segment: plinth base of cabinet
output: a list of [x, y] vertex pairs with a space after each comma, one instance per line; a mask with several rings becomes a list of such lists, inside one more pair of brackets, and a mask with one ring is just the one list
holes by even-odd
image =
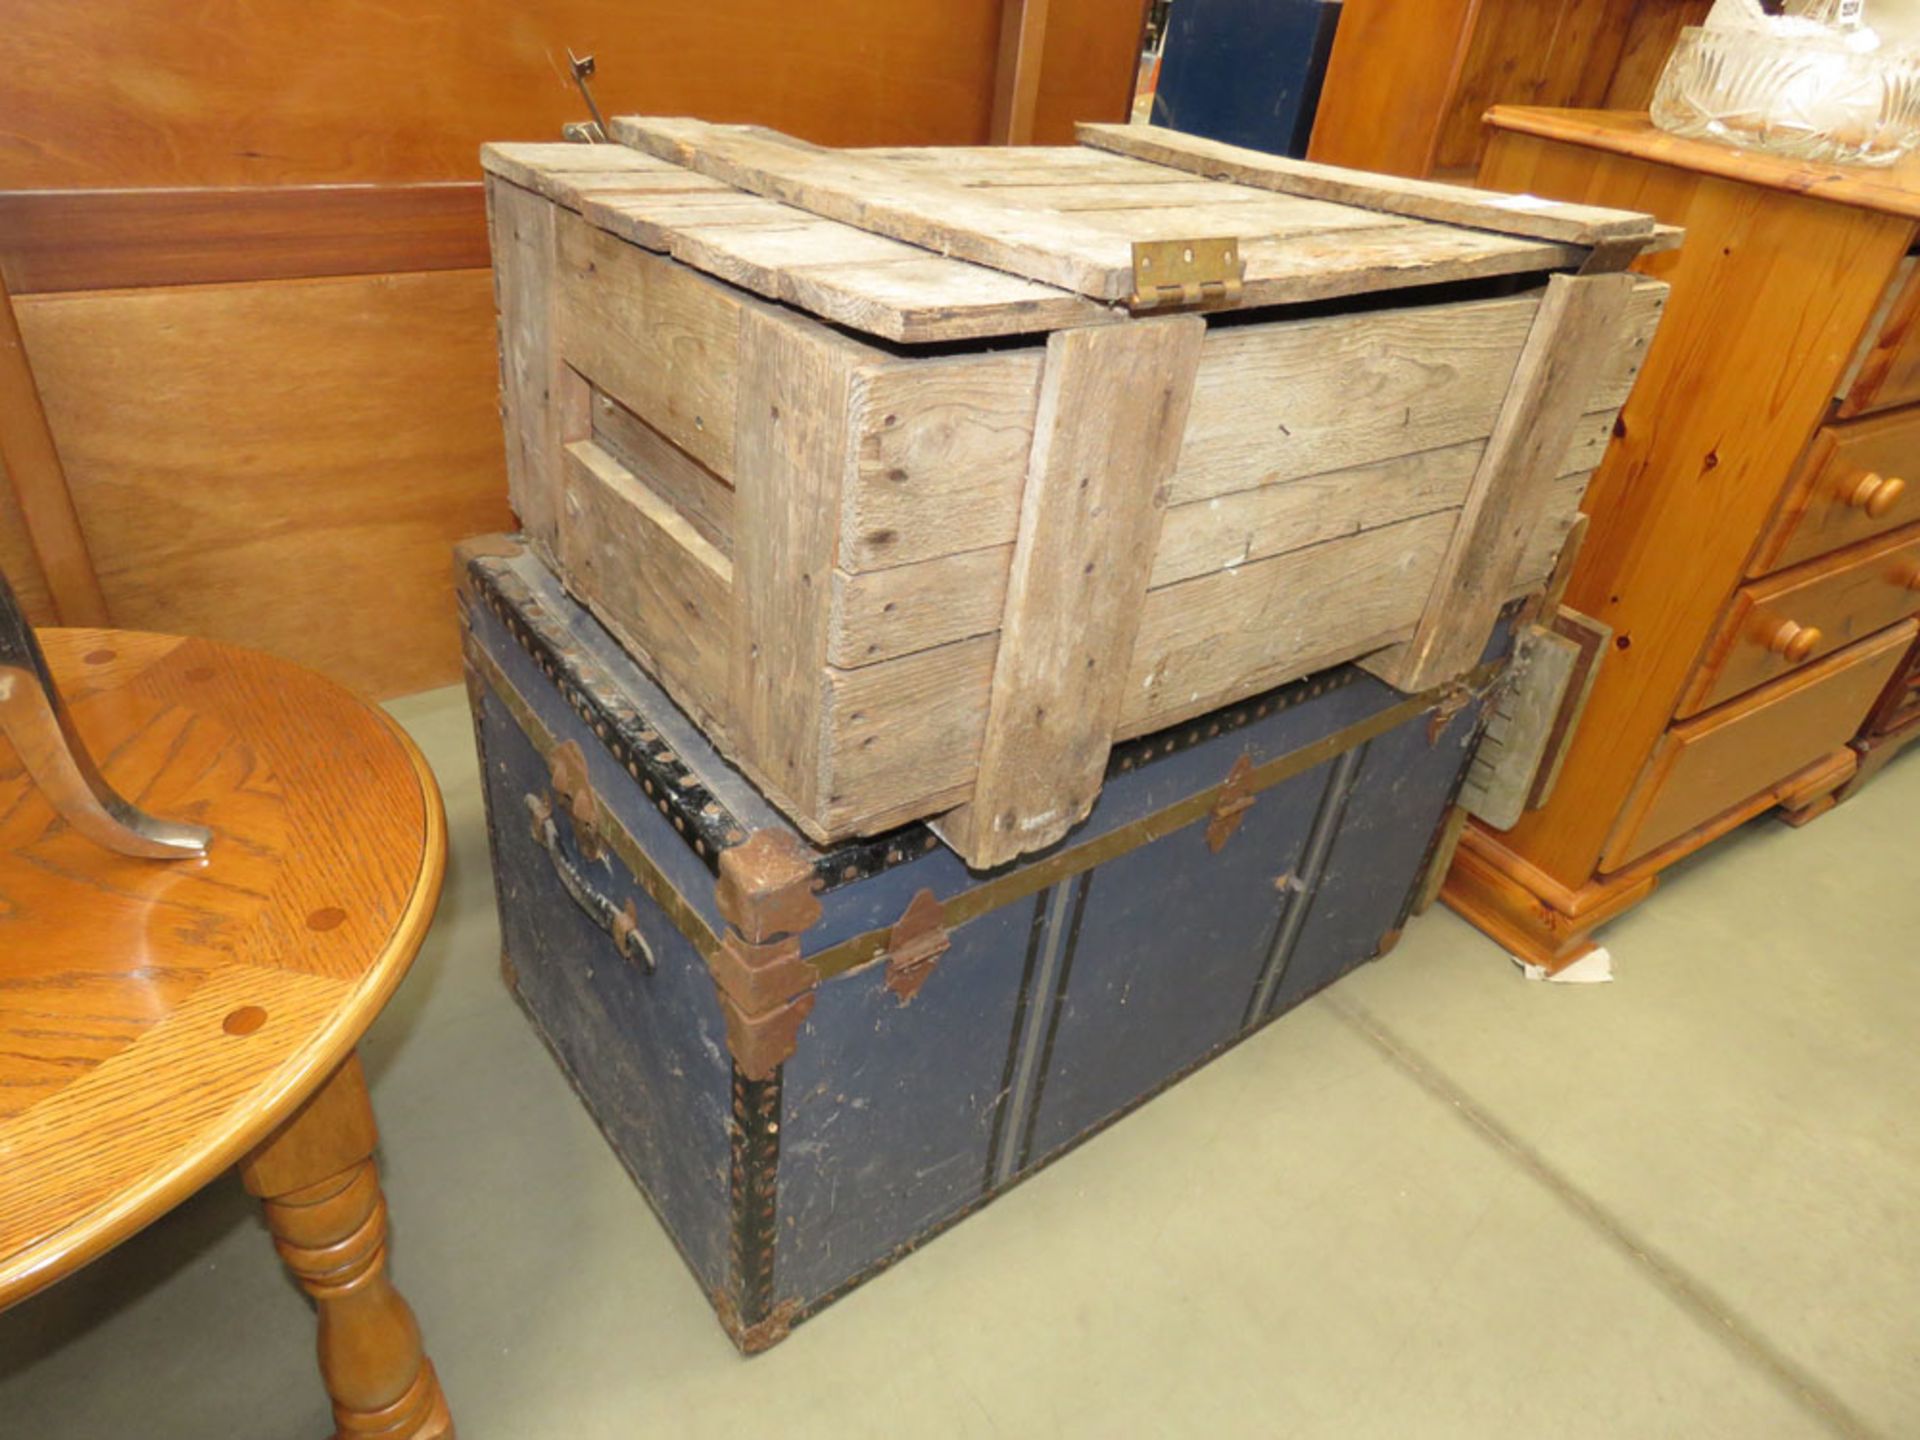
[[1555, 973], [1595, 950], [1591, 931], [1643, 900], [1657, 885], [1657, 873], [1599, 880], [1568, 890], [1503, 845], [1495, 835], [1470, 822], [1440, 895], [1443, 902], [1517, 957]]
[[1555, 973], [1595, 950], [1592, 931], [1645, 899], [1657, 886], [1660, 871], [1777, 805], [1789, 823], [1804, 824], [1834, 806], [1862, 763], [1851, 748], [1824, 757], [1769, 790], [1682, 835], [1617, 872], [1595, 876], [1578, 888], [1564, 885], [1503, 844], [1498, 836], [1469, 821], [1441, 894], [1443, 902], [1519, 958]]
[[1852, 748], [1859, 758], [1854, 776], [1834, 794], [1835, 801], [1844, 801], [1850, 798], [1900, 752], [1920, 740], [1920, 719], [1895, 731], [1853, 741]]

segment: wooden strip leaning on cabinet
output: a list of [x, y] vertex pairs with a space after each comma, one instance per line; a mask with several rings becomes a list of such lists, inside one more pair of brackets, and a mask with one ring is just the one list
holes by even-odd
[[1522, 555], [1543, 511], [1547, 489], [1570, 442], [1583, 403], [1625, 315], [1636, 280], [1625, 273], [1587, 277], [1552, 277], [1515, 371], [1513, 381], [1415, 635], [1406, 644], [1361, 661], [1366, 668], [1402, 690], [1417, 691], [1468, 669], [1476, 658], [1495, 612], [1506, 602]]

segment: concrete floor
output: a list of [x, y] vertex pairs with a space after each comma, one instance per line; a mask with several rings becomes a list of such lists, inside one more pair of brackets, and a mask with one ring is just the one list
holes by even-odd
[[[1526, 983], [1489, 943], [1446, 912], [1414, 924], [1402, 945], [750, 1361], [737, 1358], [657, 1224], [499, 983], [487, 857], [463, 692], [449, 689], [397, 704], [446, 785], [454, 852], [441, 916], [410, 979], [365, 1046], [383, 1125], [398, 1279], [413, 1300], [466, 1440], [661, 1436], [1551, 1436], [1920, 1436], [1920, 880], [1920, 751], [1901, 758], [1864, 794], [1803, 832], [1760, 821], [1722, 843], [1608, 932], [1620, 980], [1597, 988]], [[11, 1438], [316, 1437], [328, 1428], [305, 1301], [280, 1274], [251, 1205], [233, 1181], [218, 1184], [118, 1251], [0, 1321], [0, 1434]]]

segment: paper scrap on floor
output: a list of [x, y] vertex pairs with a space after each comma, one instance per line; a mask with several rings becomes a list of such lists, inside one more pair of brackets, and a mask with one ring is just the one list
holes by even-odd
[[1530, 963], [1517, 957], [1511, 957], [1527, 980], [1543, 980], [1555, 983], [1580, 984], [1612, 983], [1614, 977], [1610, 953], [1605, 947], [1597, 947], [1586, 955], [1557, 971], [1550, 973], [1545, 967]]

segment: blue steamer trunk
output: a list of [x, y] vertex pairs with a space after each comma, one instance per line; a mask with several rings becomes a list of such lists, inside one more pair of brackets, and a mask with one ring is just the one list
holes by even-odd
[[508, 982], [744, 1350], [754, 1351], [1017, 1181], [1392, 943], [1409, 913], [1476, 740], [1497, 661], [1485, 662], [1465, 686], [1407, 698], [1351, 666], [1329, 671], [1170, 731], [1117, 746], [1092, 816], [1058, 845], [990, 873], [971, 873], [920, 824], [824, 851], [810, 844], [758, 794], [516, 540], [466, 546], [461, 566], [468, 677], [483, 764]]

